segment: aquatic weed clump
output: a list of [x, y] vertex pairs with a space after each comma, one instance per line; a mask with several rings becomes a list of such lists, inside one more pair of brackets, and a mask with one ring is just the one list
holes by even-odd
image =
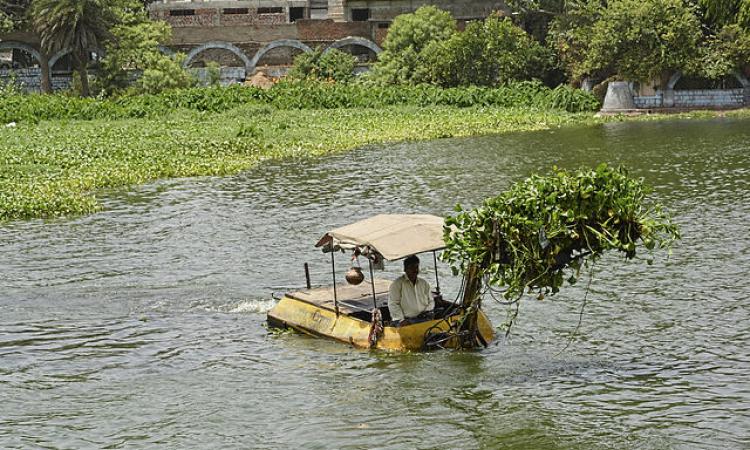
[[595, 169], [580, 169], [573, 172], [557, 168], [547, 176], [534, 175], [514, 185], [498, 196], [485, 200], [481, 206], [467, 211], [457, 205], [455, 216], [446, 218], [445, 238], [447, 247], [442, 257], [451, 264], [455, 273], [466, 272], [473, 266], [486, 285], [504, 287], [504, 298], [516, 302], [528, 288], [541, 295], [558, 292], [566, 279], [571, 284], [575, 283], [583, 264], [594, 261], [608, 250], [618, 251], [627, 259], [634, 259], [642, 247], [648, 252], [647, 261], [651, 262], [653, 249], [668, 248], [680, 237], [678, 229], [661, 205], [647, 201], [648, 190], [643, 180], [630, 177], [625, 169], [601, 164]]

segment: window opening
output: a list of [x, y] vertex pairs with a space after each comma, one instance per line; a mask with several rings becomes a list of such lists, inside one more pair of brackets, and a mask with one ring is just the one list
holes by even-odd
[[370, 16], [370, 12], [369, 8], [362, 8], [360, 9], [352, 9], [352, 21], [368, 21]]
[[275, 14], [284, 12], [282, 7], [259, 7], [257, 11], [259, 15], [260, 14]]
[[224, 15], [239, 15], [246, 14], [250, 13], [248, 8], [224, 8], [222, 12], [223, 12]]
[[289, 10], [289, 21], [291, 22], [295, 22], [295, 21], [300, 19], [304, 19], [304, 7], [290, 7]]
[[170, 16], [191, 16], [195, 15], [195, 10], [193, 9], [178, 9], [176, 10], [170, 10]]

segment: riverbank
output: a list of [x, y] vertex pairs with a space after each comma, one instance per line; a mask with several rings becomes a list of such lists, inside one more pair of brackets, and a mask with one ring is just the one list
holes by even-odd
[[[426, 106], [394, 106], [382, 108], [280, 109], [264, 104], [245, 104], [220, 113], [184, 110], [176, 110], [158, 118], [115, 120], [55, 120], [0, 127], [0, 220], [54, 217], [92, 213], [100, 208], [95, 195], [102, 189], [139, 184], [163, 178], [235, 174], [268, 159], [312, 157], [354, 149], [363, 145], [536, 130], [575, 125], [588, 125], [625, 119], [621, 117], [596, 118], [593, 113], [577, 113], [529, 108]], [[687, 117], [710, 117], [716, 113], [693, 113]], [[738, 111], [735, 115], [750, 115], [747, 111]], [[653, 116], [634, 120], [647, 120], [657, 118]]]

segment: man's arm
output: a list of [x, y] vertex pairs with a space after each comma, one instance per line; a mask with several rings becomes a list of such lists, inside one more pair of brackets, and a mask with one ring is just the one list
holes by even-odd
[[388, 307], [390, 312], [391, 318], [394, 321], [399, 321], [404, 319], [404, 314], [401, 305], [401, 284], [400, 279], [396, 279], [391, 285], [389, 289]]

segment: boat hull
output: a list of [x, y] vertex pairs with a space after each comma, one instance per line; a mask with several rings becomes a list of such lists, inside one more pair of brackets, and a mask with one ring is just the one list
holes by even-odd
[[[425, 349], [425, 337], [429, 329], [430, 334], [448, 331], [451, 325], [462, 319], [462, 315], [454, 315], [444, 319], [431, 320], [398, 327], [385, 326], [375, 345], [371, 345], [369, 339], [371, 323], [361, 319], [340, 313], [296, 299], [285, 296], [268, 312], [268, 325], [281, 328], [291, 328], [309, 335], [337, 340], [359, 348], [375, 348], [396, 351], [416, 351]], [[493, 327], [484, 313], [480, 310], [478, 318], [478, 331], [485, 343], [490, 342], [494, 336]], [[442, 347], [452, 348], [458, 345], [455, 338], [443, 342]]]

